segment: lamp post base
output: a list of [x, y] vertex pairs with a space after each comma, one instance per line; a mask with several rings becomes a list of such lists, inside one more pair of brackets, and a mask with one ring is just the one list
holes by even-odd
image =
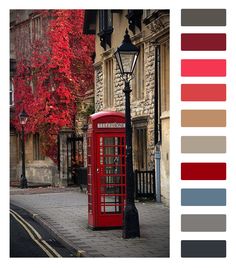
[[126, 238], [131, 238], [140, 237], [139, 219], [138, 212], [138, 211], [134, 204], [127, 204], [125, 208], [124, 214], [123, 231], [123, 238], [128, 239]]
[[28, 188], [28, 187], [27, 178], [26, 180], [25, 176], [21, 175], [20, 186], [22, 188]]

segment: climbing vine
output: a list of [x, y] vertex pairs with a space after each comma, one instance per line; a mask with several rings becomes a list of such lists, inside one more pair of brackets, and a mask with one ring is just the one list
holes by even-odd
[[[83, 28], [84, 10], [48, 10], [40, 12], [43, 24], [40, 37], [34, 40], [30, 40], [31, 45], [27, 53], [23, 53], [21, 47], [16, 45], [17, 63], [16, 73], [13, 79], [15, 104], [15, 116], [11, 122], [17, 130], [20, 130], [18, 115], [23, 109], [28, 113], [29, 119], [25, 128], [25, 133], [39, 133], [42, 140], [42, 152], [56, 162], [57, 160], [57, 135], [62, 127], [68, 127], [74, 129], [77, 109], [77, 103], [81, 102], [88, 92], [93, 88], [94, 72], [93, 73], [92, 57], [94, 53], [94, 36], [83, 34]], [[20, 43], [19, 40], [15, 40], [16, 44]], [[16, 38], [22, 38], [19, 34]]]

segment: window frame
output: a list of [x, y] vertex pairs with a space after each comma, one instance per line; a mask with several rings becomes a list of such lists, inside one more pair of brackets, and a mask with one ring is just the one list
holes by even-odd
[[161, 98], [161, 114], [165, 113], [163, 112], [168, 112], [170, 108], [170, 101], [169, 97], [170, 83], [169, 79], [170, 57], [169, 44], [169, 40], [165, 40], [167, 41], [160, 43], [160, 67], [161, 65], [160, 72], [160, 78]]
[[39, 133], [35, 133], [34, 135], [33, 133], [33, 160], [35, 161], [40, 160], [44, 160], [44, 156], [42, 154], [40, 149], [40, 145], [41, 141], [40, 142], [40, 137]]
[[135, 69], [135, 73], [133, 83], [133, 100], [135, 101], [144, 99], [145, 85], [145, 58], [144, 47], [144, 43], [141, 44], [137, 46], [141, 49], [140, 50], [139, 57], [138, 58]]
[[112, 108], [114, 105], [114, 61], [112, 57], [105, 60], [104, 65], [104, 104], [106, 108]]
[[[99, 25], [99, 30], [98, 35], [100, 38], [100, 44], [104, 49], [105, 51], [107, 48], [107, 44], [110, 48], [111, 46], [111, 35], [113, 31], [113, 14], [111, 10], [105, 9], [107, 10], [99, 10], [98, 13], [99, 21], [98, 19]], [[110, 24], [109, 22], [110, 20]]]
[[9, 92], [10, 96], [9, 97], [10, 107], [14, 106], [14, 87], [13, 80], [14, 79], [10, 78], [10, 87]]
[[[135, 118], [132, 120], [133, 126], [133, 133], [134, 137], [133, 142], [134, 149], [135, 169], [142, 171], [148, 170], [148, 145], [147, 141], [148, 135], [148, 118], [145, 116], [141, 117]], [[141, 146], [142, 148], [139, 147]]]
[[37, 41], [37, 40], [41, 39], [43, 30], [42, 19], [43, 18], [39, 15], [35, 15], [37, 16], [32, 17], [30, 24], [30, 38], [31, 42]]

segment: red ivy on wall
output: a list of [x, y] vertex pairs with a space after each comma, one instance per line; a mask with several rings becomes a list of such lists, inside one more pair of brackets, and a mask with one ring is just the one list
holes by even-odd
[[94, 36], [83, 34], [83, 28], [84, 10], [54, 10], [52, 11], [42, 11], [41, 13], [44, 24], [42, 31], [43, 33], [40, 38], [31, 42], [31, 50], [26, 54], [21, 55], [21, 49], [16, 47], [17, 61], [17, 67], [16, 74], [13, 79], [14, 86], [15, 110], [15, 118], [12, 119], [12, 123], [19, 132], [21, 128], [18, 119], [18, 115], [24, 107], [29, 116], [29, 119], [25, 128], [25, 133], [39, 133], [43, 141], [42, 148], [45, 155], [57, 162], [57, 134], [62, 127], [67, 127], [74, 128], [77, 107], [76, 103], [83, 100], [83, 98], [86, 94], [93, 86], [94, 75], [92, 57], [94, 50]]

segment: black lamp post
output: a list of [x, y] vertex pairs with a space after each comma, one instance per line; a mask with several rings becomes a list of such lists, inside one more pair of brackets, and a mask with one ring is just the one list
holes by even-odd
[[126, 196], [126, 205], [124, 213], [123, 232], [123, 238], [131, 238], [140, 237], [139, 220], [138, 211], [135, 206], [134, 197], [134, 174], [133, 170], [132, 147], [132, 132], [131, 123], [130, 100], [130, 95], [131, 91], [130, 86], [130, 80], [134, 77], [133, 73], [137, 60], [139, 53], [139, 49], [131, 43], [130, 35], [128, 35], [128, 31], [126, 28], [124, 39], [121, 45], [116, 49], [115, 55], [120, 71], [122, 78], [125, 83], [125, 87], [123, 91], [125, 94], [125, 108], [126, 130]]
[[23, 110], [19, 115], [19, 120], [22, 127], [22, 135], [21, 139], [22, 139], [21, 145], [22, 163], [22, 171], [20, 183], [21, 188], [26, 188], [28, 187], [27, 180], [25, 174], [25, 150], [24, 133], [24, 127], [28, 119], [28, 114]]

